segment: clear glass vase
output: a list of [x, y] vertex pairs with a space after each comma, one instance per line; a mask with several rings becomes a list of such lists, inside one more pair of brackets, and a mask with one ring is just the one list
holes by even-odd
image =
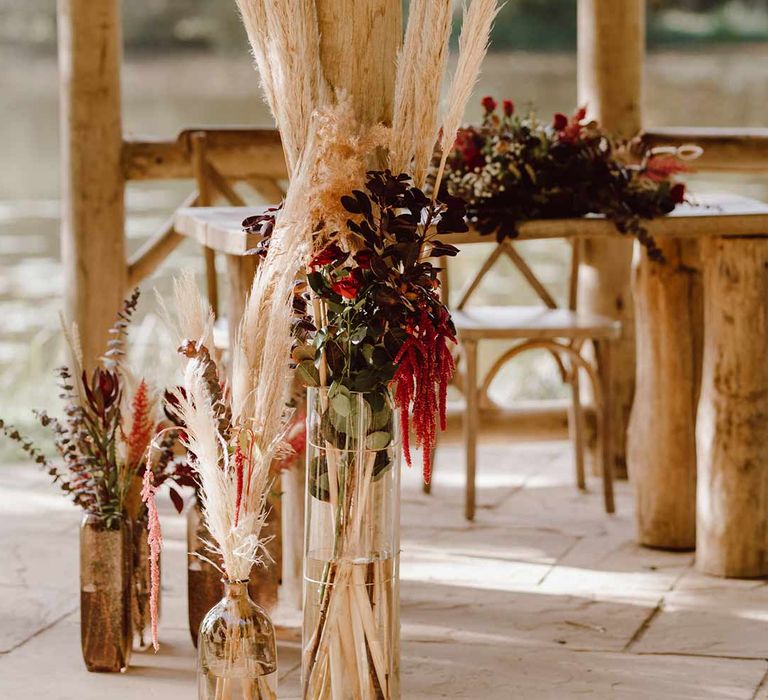
[[304, 568], [304, 612], [302, 666], [303, 697], [307, 699], [359, 700], [400, 698], [399, 660], [399, 572], [400, 442], [398, 413], [388, 392], [354, 393], [342, 388], [309, 389], [308, 399], [306, 509]]
[[[134, 649], [141, 652], [146, 650], [152, 645], [150, 595], [151, 587], [150, 550], [148, 542], [147, 513], [146, 508], [142, 508], [140, 516], [133, 522], [132, 529], [133, 582], [132, 587], [132, 622], [134, 638]], [[161, 598], [158, 594], [158, 618]], [[161, 563], [158, 559], [158, 569]]]
[[[205, 543], [211, 542], [212, 538], [206, 526], [199, 502], [195, 499], [187, 513], [187, 566], [188, 618], [190, 633], [194, 646], [197, 647], [199, 630], [202, 621], [210, 609], [219, 602], [224, 594], [224, 585], [221, 578], [221, 573], [210, 561], [215, 561], [220, 566], [219, 556], [208, 549]], [[269, 614], [273, 612], [278, 600], [279, 568], [275, 563], [268, 566], [254, 567], [248, 584], [250, 597]], [[270, 512], [263, 534], [268, 536], [279, 531], [279, 510], [273, 508]], [[277, 562], [278, 558], [275, 547], [279, 546], [280, 539], [276, 536], [267, 546], [273, 559]]]
[[267, 613], [253, 602], [248, 592], [248, 581], [226, 581], [224, 585], [224, 597], [208, 613], [201, 624], [198, 639], [198, 700], [257, 700], [277, 698], [277, 657], [274, 627]]
[[102, 518], [87, 512], [83, 517], [80, 530], [80, 582], [81, 644], [83, 657], [88, 670], [94, 672], [121, 672], [127, 669], [130, 659], [132, 640], [132, 570], [133, 552], [131, 528], [129, 521], [121, 519], [106, 524]]

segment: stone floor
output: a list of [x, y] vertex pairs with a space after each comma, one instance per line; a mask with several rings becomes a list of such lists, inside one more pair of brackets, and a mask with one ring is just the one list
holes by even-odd
[[[474, 525], [461, 519], [463, 453], [454, 444], [441, 447], [433, 496], [422, 495], [416, 469], [404, 474], [402, 545], [402, 669], [404, 698], [595, 698], [768, 700], [768, 586], [765, 581], [725, 581], [701, 576], [692, 569], [692, 556], [640, 549], [633, 542], [632, 498], [627, 483], [618, 485], [618, 515], [608, 518], [602, 511], [598, 481], [587, 495], [574, 490], [569, 444], [559, 441], [485, 444], [480, 454], [479, 508]], [[78, 622], [77, 542], [78, 514], [31, 465], [11, 465], [0, 471], [0, 699], [63, 700], [171, 700], [194, 697], [194, 654], [185, 622], [184, 519], [166, 511], [164, 518], [163, 604], [160, 653], [135, 654], [129, 672], [116, 676], [86, 673], [80, 657]], [[298, 698], [298, 648], [284, 643], [280, 648], [280, 698]]]

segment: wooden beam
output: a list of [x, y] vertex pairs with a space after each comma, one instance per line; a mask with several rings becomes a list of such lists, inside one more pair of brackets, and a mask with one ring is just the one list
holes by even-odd
[[118, 0], [58, 0], [58, 17], [61, 106], [62, 218], [61, 231], [67, 315], [79, 327], [86, 365], [92, 366], [105, 349], [108, 329], [114, 321], [124, 293], [127, 272], [124, 236], [124, 182], [121, 164], [122, 130], [121, 119], [120, 70], [121, 57], [120, 4]]
[[[587, 107], [589, 116], [598, 120], [608, 130], [628, 137], [636, 135], [641, 129], [642, 77], [645, 49], [645, 0], [578, 0], [578, 101]], [[626, 429], [634, 392], [635, 370], [634, 314], [630, 283], [633, 245], [631, 240], [594, 241], [585, 240], [582, 251], [577, 305], [579, 309], [608, 316], [622, 321], [623, 336], [612, 348], [613, 369], [610, 387], [605, 388], [613, 400], [609, 431], [614, 437], [615, 475], [626, 476]]]
[[194, 178], [192, 154], [193, 134], [203, 132], [206, 136], [206, 151], [209, 162], [228, 177], [236, 179], [246, 179], [250, 177], [265, 177], [275, 180], [288, 178], [279, 133], [273, 128], [254, 128], [208, 129], [201, 127], [185, 129], [174, 140], [150, 139], [128, 139], [124, 142], [122, 156], [124, 173], [127, 180], [172, 179]]
[[697, 171], [749, 172], [768, 172], [768, 128], [704, 128], [682, 127], [659, 127], [647, 130], [642, 135], [643, 142], [649, 147], [664, 146], [678, 146], [688, 144], [695, 144], [703, 148], [703, 155], [691, 163], [692, 170]]

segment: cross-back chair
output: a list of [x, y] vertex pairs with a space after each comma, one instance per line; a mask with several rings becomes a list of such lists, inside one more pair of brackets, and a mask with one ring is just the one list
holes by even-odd
[[[531, 350], [548, 350], [557, 363], [564, 381], [571, 385], [572, 400], [568, 418], [569, 430], [574, 449], [577, 486], [584, 491], [586, 484], [584, 463], [585, 441], [584, 411], [581, 400], [580, 373], [586, 374], [592, 387], [597, 417], [597, 429], [605, 508], [609, 514], [615, 511], [613, 488], [613, 443], [610, 431], [610, 395], [605, 388], [610, 386], [611, 345], [621, 334], [620, 322], [604, 316], [581, 312], [576, 309], [580, 245], [579, 239], [572, 239], [567, 307], [561, 308], [518, 251], [513, 243], [507, 240], [499, 243], [461, 293], [459, 301], [452, 314], [459, 338], [464, 366], [461, 383], [466, 402], [464, 421], [464, 439], [466, 451], [466, 476], [465, 515], [468, 520], [474, 520], [476, 504], [477, 441], [480, 412], [492, 404], [487, 392], [493, 380], [505, 364], [522, 353]], [[508, 257], [542, 302], [542, 306], [476, 306], [468, 303], [484, 278], [502, 256]], [[501, 355], [482, 379], [478, 372], [478, 346], [483, 340], [500, 339], [514, 341], [514, 345]], [[594, 362], [582, 351], [588, 341], [594, 348]], [[446, 273], [443, 279], [447, 299], [448, 278]]]

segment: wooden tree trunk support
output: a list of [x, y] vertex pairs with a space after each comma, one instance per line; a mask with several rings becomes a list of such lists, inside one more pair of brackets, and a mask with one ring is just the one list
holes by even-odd
[[634, 287], [637, 334], [637, 385], [628, 434], [629, 475], [634, 488], [639, 542], [645, 546], [679, 550], [692, 549], [695, 545], [696, 493], [696, 455], [695, 422], [700, 378], [701, 336], [701, 276], [698, 270], [697, 242], [666, 239], [658, 242], [667, 260], [662, 264], [653, 262], [643, 253], [634, 275]]
[[[641, 129], [642, 74], [645, 38], [645, 0], [578, 0], [578, 84], [579, 102], [588, 108], [589, 116], [598, 120], [608, 130], [626, 136], [636, 135]], [[613, 353], [614, 369], [611, 387], [607, 388], [612, 397], [611, 432], [615, 439], [615, 475], [626, 476], [626, 432], [635, 386], [634, 310], [630, 289], [632, 250], [632, 240], [586, 240], [583, 251], [578, 304], [580, 309], [616, 318], [623, 323], [623, 338], [615, 344]]]
[[62, 139], [62, 256], [64, 265], [67, 314], [79, 327], [86, 365], [92, 365], [105, 349], [108, 329], [114, 321], [123, 296], [127, 271], [124, 237], [124, 182], [121, 157], [122, 141], [120, 83], [121, 42], [120, 23], [120, 3], [116, 0], [59, 0], [58, 12]]
[[704, 250], [704, 352], [701, 395], [697, 425], [698, 463], [696, 568], [704, 573], [729, 577], [750, 578], [768, 575], [768, 361], [768, 239], [721, 239], [707, 241]]

